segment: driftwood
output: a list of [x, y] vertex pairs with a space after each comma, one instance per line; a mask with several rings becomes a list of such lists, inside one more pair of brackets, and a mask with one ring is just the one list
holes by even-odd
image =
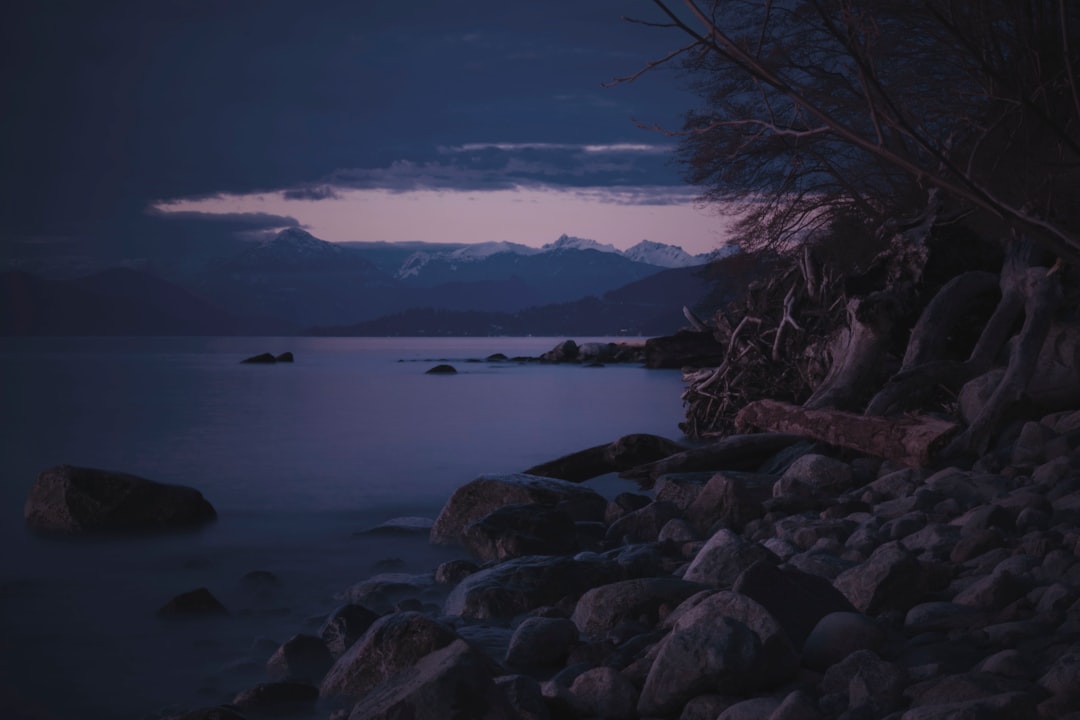
[[759, 400], [748, 405], [736, 416], [737, 427], [748, 428], [753, 427], [776, 432], [789, 433], [843, 447], [913, 467], [928, 466], [937, 452], [959, 428], [958, 424], [930, 416], [906, 416], [898, 418], [870, 417], [832, 409], [813, 409], [771, 400]]
[[710, 471], [721, 469], [754, 471], [775, 454], [802, 439], [799, 435], [777, 433], [743, 434], [732, 435], [709, 445], [684, 451], [653, 462], [634, 467], [620, 473], [621, 477], [635, 480], [644, 488], [651, 487], [660, 476], [671, 473]]

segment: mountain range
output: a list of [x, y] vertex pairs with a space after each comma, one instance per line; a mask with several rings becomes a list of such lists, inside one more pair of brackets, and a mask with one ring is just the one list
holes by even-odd
[[[566, 307], [587, 298], [620, 306], [599, 314], [580, 308], [579, 317], [596, 316], [597, 334], [666, 323], [653, 320], [664, 306], [678, 315], [683, 304], [692, 305], [709, 291], [698, 279], [710, 257], [690, 255], [678, 247], [645, 241], [625, 251], [587, 239], [564, 236], [540, 248], [505, 242], [449, 245], [432, 243], [329, 243], [295, 227], [262, 240], [247, 243], [233, 252], [198, 263], [115, 268], [77, 278], [49, 278], [22, 272], [0, 272], [0, 334], [294, 334], [316, 327], [339, 328], [399, 321], [400, 331], [379, 334], [416, 334], [402, 318], [421, 309], [442, 313], [483, 313], [516, 316], [519, 320], [488, 323], [491, 333], [501, 328], [503, 334], [537, 334], [550, 325], [545, 315], [566, 315]], [[628, 302], [618, 293], [663, 273], [677, 273], [682, 279], [652, 291], [653, 297]], [[546, 306], [563, 308], [545, 313]]]

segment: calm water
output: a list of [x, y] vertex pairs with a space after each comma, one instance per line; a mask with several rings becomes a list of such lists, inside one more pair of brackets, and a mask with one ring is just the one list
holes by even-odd
[[[425, 538], [357, 538], [354, 533], [398, 516], [434, 516], [453, 489], [484, 472], [512, 472], [628, 433], [649, 432], [679, 440], [680, 373], [614, 365], [604, 368], [464, 362], [493, 354], [538, 356], [560, 338], [375, 339], [367, 338], [0, 338], [0, 406], [5, 414], [0, 449], [5, 468], [0, 483], [0, 716], [84, 720], [158, 717], [168, 711], [221, 702], [260, 679], [268, 647], [302, 631], [313, 632], [345, 587], [382, 571], [425, 572], [461, 551], [429, 547]], [[201, 533], [154, 539], [70, 541], [43, 538], [26, 532], [21, 513], [29, 485], [43, 468], [62, 463], [108, 468], [199, 488], [219, 511], [219, 522]], [[226, 619], [178, 625], [157, 620], [155, 610], [172, 596], [200, 586], [209, 587], [234, 613]], [[240, 579], [252, 570], [270, 570], [282, 583], [268, 595], [254, 598]], [[239, 365], [247, 355], [290, 350], [297, 356], [295, 364]], [[425, 376], [425, 369], [448, 360], [460, 370], [456, 376]], [[612, 476], [594, 483], [605, 494], [634, 487]]]

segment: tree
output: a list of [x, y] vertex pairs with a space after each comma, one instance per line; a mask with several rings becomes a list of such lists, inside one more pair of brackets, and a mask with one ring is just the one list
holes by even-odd
[[[689, 180], [703, 186], [705, 198], [734, 204], [742, 214], [738, 229], [750, 246], [793, 250], [848, 225], [851, 235], [890, 241], [892, 250], [881, 288], [846, 300], [846, 322], [813, 350], [829, 357], [828, 369], [803, 401], [809, 409], [836, 408], [881, 415], [905, 411], [940, 384], [953, 389], [989, 371], [1012, 338], [1008, 363], [985, 406], [947, 450], [951, 455], [983, 451], [1007, 409], [1023, 395], [1036, 373], [1048, 336], [1058, 338], [1063, 278], [1080, 259], [1080, 93], [1078, 89], [1080, 5], [1057, 0], [684, 0], [682, 7], [656, 0], [660, 20], [634, 20], [682, 32], [687, 42], [651, 66], [680, 59], [703, 101], [676, 134]], [[1004, 246], [1006, 259], [998, 279], [974, 269], [956, 275], [929, 303], [911, 290], [921, 281], [925, 239], [946, 221], [959, 222]], [[772, 359], [782, 353], [781, 333], [801, 330], [791, 311], [800, 300], [820, 296], [824, 283], [807, 252], [801, 258], [801, 283], [793, 282], [773, 320]], [[996, 289], [999, 299], [981, 334], [962, 358], [945, 357], [941, 349], [974, 303]], [[875, 384], [898, 322], [914, 305], [920, 310], [898, 370], [883, 388]], [[763, 317], [748, 313], [737, 325], [720, 316], [716, 328], [732, 354], [755, 355], [740, 331], [748, 319], [763, 331]], [[698, 389], [716, 387], [730, 367], [720, 367], [689, 378]]]
[[635, 21], [679, 30], [691, 40], [662, 61], [681, 58], [705, 106], [688, 114], [681, 136], [681, 156], [692, 182], [704, 186], [707, 199], [735, 202], [747, 216], [743, 226], [760, 243], [780, 243], [854, 212], [871, 223], [925, 202], [930, 188], [938, 188], [956, 211], [977, 212], [1030, 238], [1057, 256], [1080, 260], [1080, 219], [1073, 208], [1080, 177], [1080, 101], [1076, 76], [1080, 6], [1061, 0], [921, 0], [684, 0], [682, 17], [666, 0], [654, 0], [664, 21]]

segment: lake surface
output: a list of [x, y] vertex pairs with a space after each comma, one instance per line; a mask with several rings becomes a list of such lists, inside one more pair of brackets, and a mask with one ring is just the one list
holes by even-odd
[[[347, 586], [382, 572], [426, 572], [463, 551], [429, 546], [425, 537], [357, 537], [358, 532], [399, 516], [434, 517], [454, 489], [481, 474], [512, 472], [637, 431], [682, 440], [681, 374], [620, 365], [606, 367], [470, 362], [494, 354], [537, 356], [563, 338], [0, 338], [0, 402], [2, 409], [0, 500], [0, 705], [0, 716], [79, 720], [140, 720], [221, 702], [261, 679], [262, 666], [273, 647], [297, 632], [314, 632]], [[40, 470], [62, 463], [111, 469], [198, 488], [218, 509], [219, 522], [199, 533], [140, 539], [76, 541], [42, 537], [26, 531], [21, 514], [27, 491]], [[175, 624], [157, 619], [155, 610], [175, 595], [205, 585], [233, 612], [228, 618]], [[253, 570], [273, 572], [281, 584], [256, 596], [242, 577]], [[241, 365], [244, 356], [293, 351], [293, 364]], [[607, 496], [636, 486], [608, 475], [590, 483]], [[448, 361], [460, 372], [451, 376], [425, 375], [427, 368]]]

